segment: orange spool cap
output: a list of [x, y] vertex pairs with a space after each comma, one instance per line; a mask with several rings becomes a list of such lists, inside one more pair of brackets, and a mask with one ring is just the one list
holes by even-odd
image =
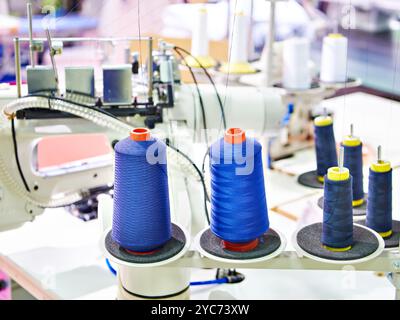
[[225, 142], [232, 144], [239, 144], [243, 143], [246, 139], [246, 136], [245, 131], [239, 128], [229, 128], [225, 133], [224, 138]]
[[149, 129], [145, 128], [136, 128], [131, 131], [130, 136], [133, 141], [149, 141], [151, 138], [151, 134]]

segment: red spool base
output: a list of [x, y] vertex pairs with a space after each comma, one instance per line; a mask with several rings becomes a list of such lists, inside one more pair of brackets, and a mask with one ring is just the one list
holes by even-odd
[[257, 247], [259, 243], [259, 239], [255, 239], [255, 240], [245, 243], [233, 243], [226, 241], [223, 240], [222, 242], [223, 248], [230, 251], [239, 252], [248, 252], [253, 250]]
[[153, 254], [159, 251], [160, 250], [155, 250], [147, 252], [138, 252], [126, 249], [125, 250], [126, 252], [133, 255], [139, 255], [144, 256]]

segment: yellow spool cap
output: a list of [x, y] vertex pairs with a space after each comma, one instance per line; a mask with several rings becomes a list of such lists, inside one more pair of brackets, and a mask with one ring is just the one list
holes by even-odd
[[332, 252], [344, 252], [348, 251], [352, 249], [352, 246], [349, 246], [345, 248], [335, 248], [329, 247], [324, 245], [323, 247], [327, 250], [328, 250]]
[[364, 199], [358, 199], [360, 200], [355, 200], [352, 202], [352, 206], [354, 207], [358, 207], [362, 205], [364, 203]]
[[357, 137], [349, 135], [347, 136], [346, 136], [342, 142], [342, 145], [348, 147], [356, 147], [360, 145], [361, 145], [361, 140]]
[[329, 180], [334, 181], [344, 181], [349, 179], [350, 178], [350, 174], [349, 169], [345, 168], [340, 169], [339, 167], [333, 167], [329, 169], [328, 170], [328, 174], [327, 176]]
[[334, 38], [338, 39], [339, 38], [343, 38], [344, 36], [342, 34], [338, 33], [332, 33], [327, 36], [330, 38]]
[[390, 238], [388, 237], [392, 236], [393, 232], [391, 229], [390, 231], [381, 233], [379, 233], [380, 236], [385, 239], [386, 238]]
[[328, 126], [333, 124], [333, 120], [332, 117], [328, 116], [322, 116], [315, 118], [314, 123], [315, 126], [321, 127]]
[[187, 56], [185, 59], [186, 64], [191, 67], [194, 68], [201, 68], [201, 66], [207, 69], [212, 68], [215, 66], [216, 66], [216, 61], [211, 57], [203, 56], [199, 56], [194, 58], [190, 56]]
[[318, 176], [317, 179], [319, 182], [324, 183], [324, 176]]
[[381, 173], [385, 173], [390, 171], [392, 169], [391, 167], [391, 163], [387, 161], [378, 161], [380, 162], [373, 163], [371, 166], [371, 170], [375, 172]]
[[257, 70], [250, 64], [246, 62], [242, 62], [240, 63], [226, 63], [222, 65], [219, 71], [223, 73], [230, 74], [252, 74], [257, 72]]

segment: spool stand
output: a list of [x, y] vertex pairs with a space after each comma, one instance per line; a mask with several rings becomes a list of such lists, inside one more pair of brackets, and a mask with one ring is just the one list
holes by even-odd
[[348, 78], [346, 82], [324, 82], [320, 80], [319, 81], [321, 86], [325, 88], [327, 90], [336, 90], [334, 91], [340, 90], [346, 88], [351, 88], [358, 87], [362, 85], [362, 83], [361, 79], [355, 78]]
[[215, 261], [223, 263], [244, 264], [248, 264], [267, 261], [279, 256], [284, 250], [286, 246], [286, 240], [280, 232], [270, 229], [261, 237], [257, 240], [260, 240], [254, 249], [248, 251], [246, 250], [242, 251], [239, 247], [236, 251], [234, 248], [228, 249], [226, 245], [223, 244], [223, 241], [213, 234], [210, 228], [206, 228], [196, 236], [194, 241], [196, 249], [198, 250], [201, 255]]
[[172, 239], [159, 250], [146, 255], [131, 253], [128, 252], [113, 241], [111, 237], [111, 230], [107, 230], [104, 234], [101, 243], [104, 254], [107, 258], [118, 266], [118, 279], [120, 285], [118, 290], [119, 298], [124, 299], [168, 299], [186, 297], [189, 295], [188, 291], [190, 280], [190, 270], [179, 268], [167, 268], [167, 265], [176, 262], [185, 255], [190, 246], [189, 235], [182, 228], [173, 223]]

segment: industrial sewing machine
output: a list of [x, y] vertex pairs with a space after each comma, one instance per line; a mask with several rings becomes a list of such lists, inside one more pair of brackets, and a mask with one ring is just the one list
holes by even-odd
[[[156, 52], [151, 38], [139, 39], [148, 44], [148, 60], [142, 72], [147, 74], [147, 83], [133, 83], [131, 66], [103, 66], [103, 78], [98, 86], [92, 69], [83, 68], [69, 70], [65, 92], [60, 88], [55, 60], [55, 56], [61, 53], [62, 42], [86, 42], [135, 41], [139, 38], [113, 39], [51, 39], [49, 32], [46, 39], [15, 39], [15, 50], [17, 85], [0, 91], [0, 104], [2, 116], [0, 127], [0, 231], [16, 228], [40, 215], [45, 209], [63, 206], [79, 201], [90, 193], [93, 188], [113, 185], [112, 145], [128, 135], [132, 128], [146, 126], [153, 129], [154, 134], [168, 142], [169, 178], [173, 191], [171, 201], [173, 219], [183, 226], [186, 231], [187, 244], [174, 259], [143, 266], [113, 260], [119, 265], [119, 299], [153, 298], [188, 298], [188, 287], [190, 276], [190, 267], [236, 267], [236, 262], [217, 261], [204, 257], [196, 251], [189, 251], [190, 240], [206, 226], [202, 204], [204, 200], [201, 190], [201, 174], [185, 155], [191, 155], [195, 164], [200, 164], [202, 155], [207, 151], [208, 143], [220, 135], [224, 126], [252, 130], [266, 145], [270, 137], [277, 136], [281, 127], [280, 122], [287, 111], [282, 90], [278, 88], [239, 86], [231, 87], [206, 85], [187, 85], [180, 83], [177, 62], [172, 53], [174, 46], [161, 42]], [[103, 135], [108, 144], [108, 151], [94, 161], [86, 161], [44, 170], [38, 166], [41, 144], [46, 136], [56, 137], [81, 134], [85, 135], [94, 133]], [[247, 268], [296, 269], [340, 269], [342, 265], [317, 262], [302, 257], [295, 252], [284, 252], [285, 239], [275, 255], [264, 261], [252, 261], [239, 263]], [[359, 269], [393, 272], [393, 281], [399, 289], [397, 264], [398, 254], [384, 253], [371, 262], [360, 263]], [[26, 86], [21, 82], [20, 45], [21, 41], [31, 41], [31, 66], [27, 68], [28, 82]], [[49, 46], [52, 63], [51, 67], [35, 66], [34, 50], [40, 50], [47, 41]], [[109, 230], [111, 212], [109, 203], [101, 203], [103, 210], [104, 231]], [[217, 93], [224, 96], [226, 103], [222, 114]], [[307, 98], [310, 104], [315, 104], [315, 100]], [[318, 99], [322, 100], [325, 95], [319, 94]], [[200, 91], [202, 102], [197, 98]]]

